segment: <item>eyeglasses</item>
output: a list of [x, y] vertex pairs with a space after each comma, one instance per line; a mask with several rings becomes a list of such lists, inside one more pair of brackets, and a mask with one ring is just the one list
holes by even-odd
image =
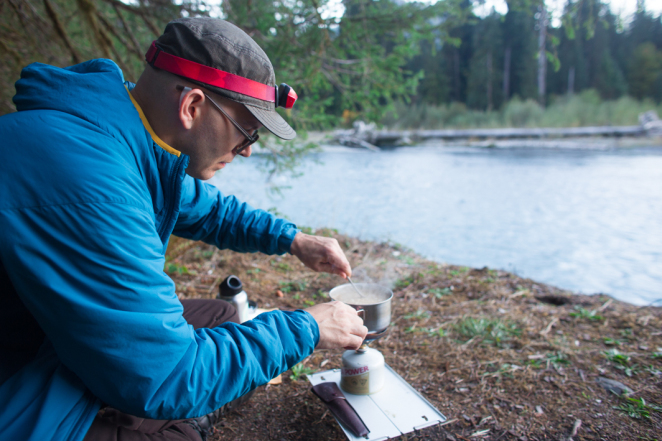
[[[259, 138], [258, 129], [255, 130], [252, 135], [250, 134], [225, 111], [224, 111], [222, 107], [211, 98], [208, 94], [203, 92], [203, 93], [208, 100], [241, 132], [245, 138], [244, 142], [235, 150], [237, 155], [248, 147], [256, 142]], [[191, 88], [180, 85], [176, 85], [176, 89], [180, 91], [186, 91], [191, 90]]]

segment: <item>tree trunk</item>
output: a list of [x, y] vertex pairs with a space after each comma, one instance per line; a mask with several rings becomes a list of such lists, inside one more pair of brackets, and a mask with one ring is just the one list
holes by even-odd
[[455, 96], [455, 100], [459, 102], [461, 101], [460, 80], [460, 61], [459, 52], [458, 48], [454, 48], [453, 56], [454, 64], [453, 62], [454, 72], [454, 82]]
[[492, 54], [490, 51], [487, 55], [487, 111], [491, 111], [493, 107], [493, 86], [492, 73], [493, 75], [492, 66]]
[[546, 88], [545, 84], [546, 74], [546, 66], [547, 62], [546, 57], [546, 45], [547, 23], [547, 13], [544, 3], [540, 9], [539, 28], [538, 49], [539, 47], [538, 62], [538, 90], [539, 102], [541, 106], [545, 106], [545, 96]]
[[504, 65], [503, 88], [503, 98], [504, 102], [507, 102], [510, 96], [510, 80], [511, 58], [511, 53], [512, 51], [510, 46], [505, 48], [504, 61]]

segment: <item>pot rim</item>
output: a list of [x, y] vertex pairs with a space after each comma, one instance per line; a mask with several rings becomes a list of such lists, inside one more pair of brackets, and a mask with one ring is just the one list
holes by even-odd
[[392, 300], [394, 295], [392, 290], [383, 285], [375, 283], [360, 282], [353, 284], [360, 287], [361, 285], [366, 286], [376, 286], [380, 288], [389, 293], [389, 297], [379, 302], [373, 303], [366, 303], [362, 304], [345, 302], [341, 300], [334, 298], [332, 292], [347, 287], [352, 287], [352, 285], [348, 283], [336, 286], [329, 291], [329, 297], [333, 300], [342, 302], [352, 306], [372, 306], [379, 305], [383, 304]]

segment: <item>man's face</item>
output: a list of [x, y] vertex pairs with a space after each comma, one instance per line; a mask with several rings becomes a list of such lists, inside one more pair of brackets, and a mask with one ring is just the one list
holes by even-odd
[[[238, 154], [247, 158], [251, 155], [251, 146], [245, 148], [239, 154], [237, 150], [245, 143], [246, 138], [234, 124], [218, 110], [214, 106], [207, 98], [203, 99], [198, 97], [198, 101], [190, 100], [196, 103], [196, 108], [187, 110], [194, 115], [193, 122], [189, 135], [177, 148], [190, 157], [190, 161], [185, 173], [195, 178], [206, 180], [214, 176], [215, 172], [219, 170], [232, 161]], [[214, 97], [214, 101], [221, 106], [225, 112], [250, 134], [262, 126], [257, 119], [241, 104], [227, 99], [218, 99]], [[184, 99], [183, 103], [186, 108], [186, 100]]]

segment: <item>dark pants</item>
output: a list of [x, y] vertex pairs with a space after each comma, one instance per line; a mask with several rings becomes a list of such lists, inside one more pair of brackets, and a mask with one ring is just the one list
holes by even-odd
[[[106, 406], [95, 418], [84, 440], [85, 441], [200, 441], [201, 437], [197, 431], [183, 420], [155, 420], [141, 418], [126, 414]], [[239, 323], [239, 318], [234, 306], [221, 300], [209, 299], [191, 299], [182, 301], [184, 311], [183, 315], [187, 322], [195, 328], [213, 328], [227, 321]]]

